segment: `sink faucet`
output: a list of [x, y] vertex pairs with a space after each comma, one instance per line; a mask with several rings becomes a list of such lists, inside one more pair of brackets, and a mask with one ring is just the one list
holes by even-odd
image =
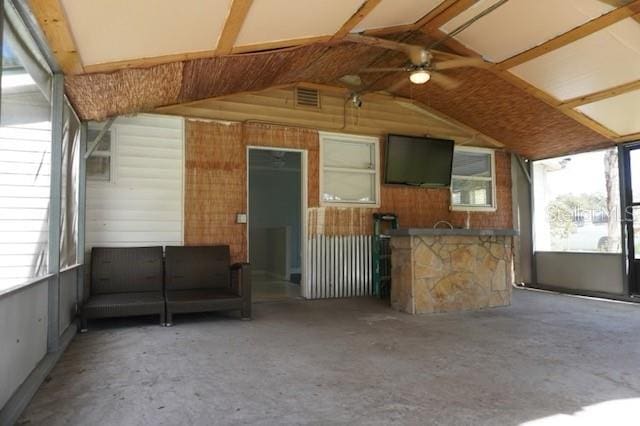
[[433, 227], [433, 229], [437, 229], [440, 224], [444, 224], [448, 226], [450, 229], [454, 229], [454, 227], [450, 222], [443, 220], [441, 220], [437, 222], [436, 223]]

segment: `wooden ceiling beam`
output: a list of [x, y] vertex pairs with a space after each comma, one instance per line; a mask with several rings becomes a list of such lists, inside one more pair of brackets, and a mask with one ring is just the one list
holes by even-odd
[[530, 49], [520, 53], [497, 64], [496, 67], [501, 70], [506, 70], [514, 67], [529, 61], [581, 39], [614, 24], [624, 19], [631, 17], [640, 13], [640, 0], [635, 0], [625, 6], [618, 8], [606, 14], [587, 22], [582, 25]]
[[628, 83], [623, 84], [583, 96], [578, 97], [565, 101], [560, 104], [560, 107], [565, 108], [575, 108], [579, 106], [595, 102], [613, 97], [636, 90], [640, 90], [640, 80], [636, 80]]
[[614, 140], [620, 136], [616, 133], [582, 113], [573, 109], [567, 108], [563, 108], [561, 101], [506, 70], [500, 70], [495, 67], [490, 70], [498, 76], [523, 90], [542, 101], [571, 118], [588, 128], [600, 134], [609, 140]]
[[216, 53], [220, 55], [230, 54], [235, 44], [237, 38], [243, 25], [250, 8], [254, 0], [232, 0], [230, 10], [225, 22], [223, 29], [217, 44]]
[[[497, 76], [526, 92], [583, 125], [610, 140], [615, 140], [621, 136], [614, 132], [580, 112], [570, 108], [564, 108], [561, 101], [510, 72], [495, 66], [487, 68]], [[470, 49], [455, 39], [452, 38], [444, 40], [443, 45], [447, 47], [456, 53], [468, 56], [474, 56], [481, 57], [478, 53]], [[431, 29], [427, 34], [438, 39], [443, 39], [447, 35], [439, 29]]]
[[39, 24], [58, 63], [64, 74], [70, 75], [83, 73], [85, 71], [72, 34], [63, 8], [59, 0], [29, 0], [29, 5], [31, 10]]
[[342, 26], [332, 37], [333, 40], [338, 40], [342, 38], [348, 34], [368, 15], [380, 4], [382, 0], [366, 0], [361, 6]]
[[477, 0], [446, 0], [431, 13], [427, 15], [416, 26], [416, 29], [422, 29], [424, 32], [429, 33], [434, 30], [438, 30], [443, 25], [450, 21], [477, 3]]
[[615, 139], [616, 142], [620, 143], [636, 141], [640, 141], [640, 132], [636, 133], [623, 136], [621, 136]]

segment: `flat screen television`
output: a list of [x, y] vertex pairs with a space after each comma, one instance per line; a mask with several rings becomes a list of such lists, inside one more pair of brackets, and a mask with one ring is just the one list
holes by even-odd
[[385, 161], [385, 184], [401, 184], [414, 186], [437, 187], [450, 187], [454, 146], [454, 140], [439, 139], [426, 137], [418, 137], [389, 134], [387, 138]]

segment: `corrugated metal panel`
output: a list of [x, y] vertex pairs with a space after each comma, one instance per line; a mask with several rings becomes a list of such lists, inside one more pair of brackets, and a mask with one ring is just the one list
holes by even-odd
[[111, 128], [113, 137], [112, 168], [112, 182], [89, 181], [87, 187], [87, 205], [86, 244], [87, 250], [94, 246], [176, 245], [183, 243], [183, 189], [184, 137], [183, 122], [182, 118], [154, 115], [138, 115], [140, 116], [118, 118]]
[[309, 276], [310, 298], [313, 299], [367, 296], [372, 294], [371, 275], [371, 249], [370, 236], [363, 235], [345, 236], [335, 236], [315, 235], [308, 238], [308, 252], [307, 269]]

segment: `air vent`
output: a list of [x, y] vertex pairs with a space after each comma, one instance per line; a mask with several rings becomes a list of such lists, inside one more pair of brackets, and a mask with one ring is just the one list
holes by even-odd
[[320, 109], [320, 95], [318, 90], [314, 89], [301, 87], [297, 87], [295, 91], [296, 99], [296, 106], [308, 107], [313, 108]]

